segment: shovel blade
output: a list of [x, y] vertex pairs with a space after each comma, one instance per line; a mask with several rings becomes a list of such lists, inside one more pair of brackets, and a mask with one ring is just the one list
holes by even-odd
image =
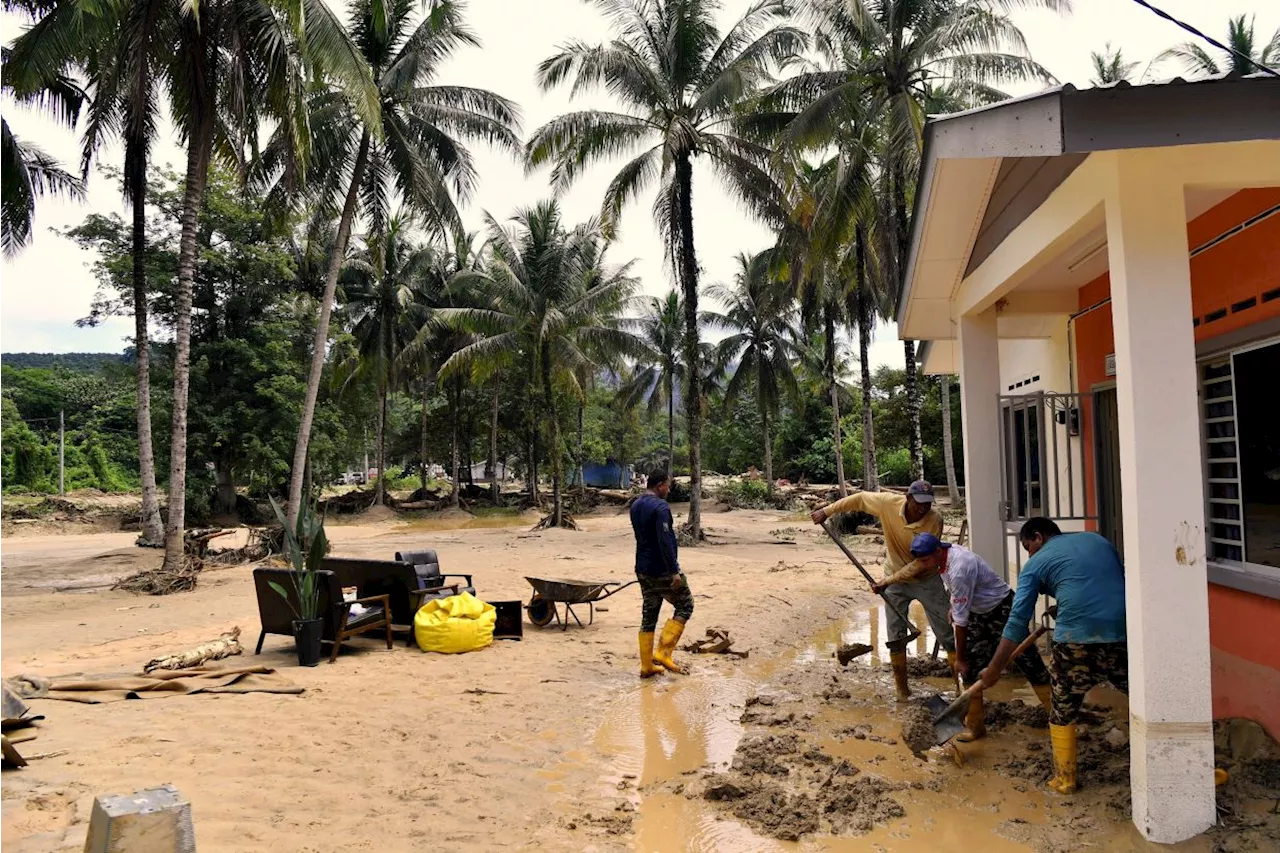
[[964, 718], [967, 705], [962, 705], [952, 709], [953, 701], [941, 695], [934, 695], [926, 701], [925, 706], [934, 717], [934, 724], [936, 741], [937, 745], [943, 745], [965, 730]]
[[873, 650], [872, 646], [860, 643], [852, 643], [854, 644], [843, 645], [838, 648], [836, 652], [836, 657], [839, 663], [843, 666], [847, 666], [851, 661], [868, 653]]
[[912, 629], [907, 636], [900, 639], [887, 641], [885, 645], [892, 652], [896, 653], [901, 652], [905, 652], [909, 644], [920, 636], [921, 632]]

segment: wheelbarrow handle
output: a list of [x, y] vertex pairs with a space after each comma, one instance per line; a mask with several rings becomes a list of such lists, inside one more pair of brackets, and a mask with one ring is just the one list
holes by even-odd
[[[869, 572], [864, 567], [853, 552], [835, 533], [831, 528], [828, 521], [824, 520], [821, 525], [824, 530], [832, 540], [855, 566], [874, 589], [876, 582]], [[878, 592], [888, 607], [914, 632], [914, 636], [919, 636], [920, 632], [910, 621], [909, 617], [901, 611], [895, 602], [891, 601], [884, 592]]]
[[609, 597], [632, 585], [636, 584], [640, 581], [637, 579], [624, 584], [617, 582], [610, 582], [603, 585], [605, 587], [613, 586], [615, 588], [609, 590], [602, 595], [596, 600], [601, 600]]

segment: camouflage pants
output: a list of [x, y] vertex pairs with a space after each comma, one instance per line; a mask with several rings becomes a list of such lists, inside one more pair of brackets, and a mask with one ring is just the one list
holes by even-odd
[[1052, 678], [1052, 708], [1049, 721], [1057, 726], [1076, 723], [1086, 693], [1094, 686], [1108, 683], [1121, 692], [1128, 693], [1127, 643], [1123, 642], [1081, 644], [1073, 643], [1054, 643], [1051, 672]]
[[[1001, 640], [1004, 628], [1009, 619], [1015, 595], [1011, 590], [999, 605], [986, 613], [980, 614], [971, 612], [966, 634], [965, 660], [968, 666], [964, 681], [967, 687], [975, 683], [981, 671], [989, 665]], [[1037, 649], [1033, 645], [1012, 663], [1032, 686], [1050, 684], [1050, 674]]]
[[641, 632], [655, 632], [663, 600], [669, 603], [675, 608], [674, 618], [682, 622], [687, 622], [694, 610], [694, 602], [687, 580], [683, 574], [677, 575], [649, 576], [637, 574], [642, 597], [642, 611]]

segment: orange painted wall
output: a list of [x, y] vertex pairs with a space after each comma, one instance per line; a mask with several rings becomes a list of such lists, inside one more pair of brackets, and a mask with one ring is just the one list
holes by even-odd
[[[1280, 739], [1280, 634], [1262, 627], [1280, 624], [1280, 601], [1210, 584], [1209, 594], [1214, 716], [1245, 716], [1259, 721], [1274, 736]], [[1280, 288], [1280, 215], [1270, 217], [1191, 259], [1192, 298], [1197, 343], [1280, 315], [1280, 297], [1263, 302], [1264, 296]], [[1086, 394], [1096, 385], [1115, 378], [1105, 376], [1105, 357], [1115, 351], [1111, 307], [1109, 303], [1076, 319], [1073, 324], [1078, 390]], [[1242, 190], [1188, 223], [1188, 245], [1193, 249], [1280, 202], [1280, 188]], [[1079, 289], [1078, 303], [1080, 311], [1110, 297], [1109, 276], [1105, 274]], [[1095, 470], [1092, 453], [1085, 453], [1086, 494], [1092, 512]], [[1081, 428], [1085, 448], [1092, 446], [1093, 425], [1087, 417]], [[1252, 307], [1244, 305], [1250, 298], [1257, 301]]]

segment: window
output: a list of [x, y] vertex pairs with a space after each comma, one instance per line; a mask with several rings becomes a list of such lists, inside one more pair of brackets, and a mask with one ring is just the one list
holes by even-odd
[[1280, 420], [1275, 417], [1274, 391], [1280, 360], [1280, 341], [1273, 340], [1216, 357], [1200, 365], [1201, 395], [1206, 476], [1207, 540], [1211, 560], [1280, 580]]

